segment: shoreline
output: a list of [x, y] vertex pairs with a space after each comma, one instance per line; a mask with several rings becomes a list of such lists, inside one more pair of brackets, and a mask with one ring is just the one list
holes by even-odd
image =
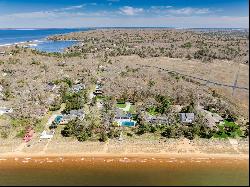
[[169, 158], [184, 159], [238, 159], [249, 160], [249, 154], [221, 154], [215, 153], [211, 154], [201, 153], [123, 153], [119, 154], [113, 153], [3, 153], [1, 154], [0, 155], [0, 162], [2, 158], [3, 159], [22, 158], [52, 158], [61, 157], [76, 158], [80, 157], [91, 158], [139, 158], [137, 159], [148, 158], [169, 159]]

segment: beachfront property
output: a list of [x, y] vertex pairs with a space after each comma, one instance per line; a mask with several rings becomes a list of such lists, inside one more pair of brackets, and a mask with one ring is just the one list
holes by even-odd
[[54, 133], [54, 131], [53, 130], [47, 133], [45, 130], [41, 133], [40, 138], [41, 139], [51, 139], [53, 137]]
[[207, 111], [206, 110], [206, 115], [203, 117], [207, 120], [208, 124], [208, 127], [213, 128], [211, 127], [216, 127], [218, 123], [219, 124], [222, 123], [224, 120], [221, 116], [215, 113], [214, 113]]
[[145, 121], [151, 124], [163, 124], [161, 125], [169, 124], [169, 121], [167, 117], [155, 116], [149, 116], [149, 115], [145, 117]]
[[62, 117], [58, 117], [56, 123], [61, 124], [65, 124], [72, 120], [74, 120], [78, 118], [78, 119], [82, 121], [85, 117], [85, 113], [84, 113], [83, 109], [78, 109], [80, 110], [72, 110], [67, 114], [59, 115]]
[[0, 107], [0, 115], [2, 115], [8, 113], [12, 113], [13, 111], [13, 109], [12, 108]]
[[194, 121], [194, 117], [195, 117], [194, 113], [179, 113], [180, 119], [181, 122], [184, 123], [192, 123]]
[[204, 118], [207, 122], [207, 126], [211, 128], [215, 127], [219, 124], [225, 120], [222, 117], [216, 113], [213, 113], [209, 111], [205, 110], [202, 108], [200, 108], [199, 111], [204, 117]]
[[132, 118], [132, 114], [125, 112], [122, 110], [118, 108], [116, 108], [115, 113], [114, 121], [118, 123], [118, 125], [122, 126], [126, 126], [133, 127], [136, 125], [136, 120], [135, 122]]

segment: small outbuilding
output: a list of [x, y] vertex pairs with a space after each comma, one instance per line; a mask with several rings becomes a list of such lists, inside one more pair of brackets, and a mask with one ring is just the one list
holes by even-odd
[[41, 134], [40, 139], [51, 139], [53, 137], [53, 133], [48, 133], [44, 130]]

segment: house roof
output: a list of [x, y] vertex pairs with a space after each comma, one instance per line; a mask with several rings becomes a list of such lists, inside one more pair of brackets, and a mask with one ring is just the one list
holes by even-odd
[[82, 83], [80, 83], [78, 84], [74, 85], [73, 84], [72, 89], [84, 89], [85, 87], [86, 86]]
[[224, 120], [223, 119], [220, 115], [216, 114], [218, 113], [213, 113], [209, 111], [205, 110], [204, 109], [202, 106], [199, 106], [198, 109], [201, 114], [203, 114], [205, 119], [207, 120], [209, 128], [210, 127], [212, 127], [216, 125], [216, 123], [218, 123]]
[[129, 113], [125, 113], [123, 110], [116, 108], [115, 113], [115, 117], [118, 118], [131, 118], [131, 114]]
[[194, 113], [179, 113], [180, 115], [181, 121], [195, 120], [194, 119]]
[[69, 115], [75, 115], [80, 116], [84, 115], [84, 111], [81, 109], [77, 110], [71, 110], [69, 113]]

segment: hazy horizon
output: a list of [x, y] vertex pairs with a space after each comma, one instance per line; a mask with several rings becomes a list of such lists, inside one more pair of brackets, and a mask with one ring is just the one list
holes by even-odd
[[108, 27], [40, 27], [42, 28], [36, 27], [24, 27], [8, 28], [0, 28], [0, 30], [12, 30], [25, 29], [29, 30], [27, 29], [76, 29], [93, 28], [165, 28], [182, 29], [249, 29], [249, 27], [181, 27], [161, 26], [157, 27], [147, 26], [143, 26], [139, 27], [135, 26], [119, 27], [114, 26], [110, 26]]
[[122, 0], [74, 0], [70, 1], [62, 0], [58, 1], [40, 0], [36, 1], [30, 0], [25, 0], [21, 1], [17, 0], [8, 1], [4, 0], [0, 0], [0, 28], [67, 28], [120, 27], [160, 27], [195, 28], [248, 28], [249, 17], [248, 0], [213, 0], [199, 1], [195, 0], [191, 1], [177, 0], [159, 0], [155, 1], [151, 0], [128, 1]]

